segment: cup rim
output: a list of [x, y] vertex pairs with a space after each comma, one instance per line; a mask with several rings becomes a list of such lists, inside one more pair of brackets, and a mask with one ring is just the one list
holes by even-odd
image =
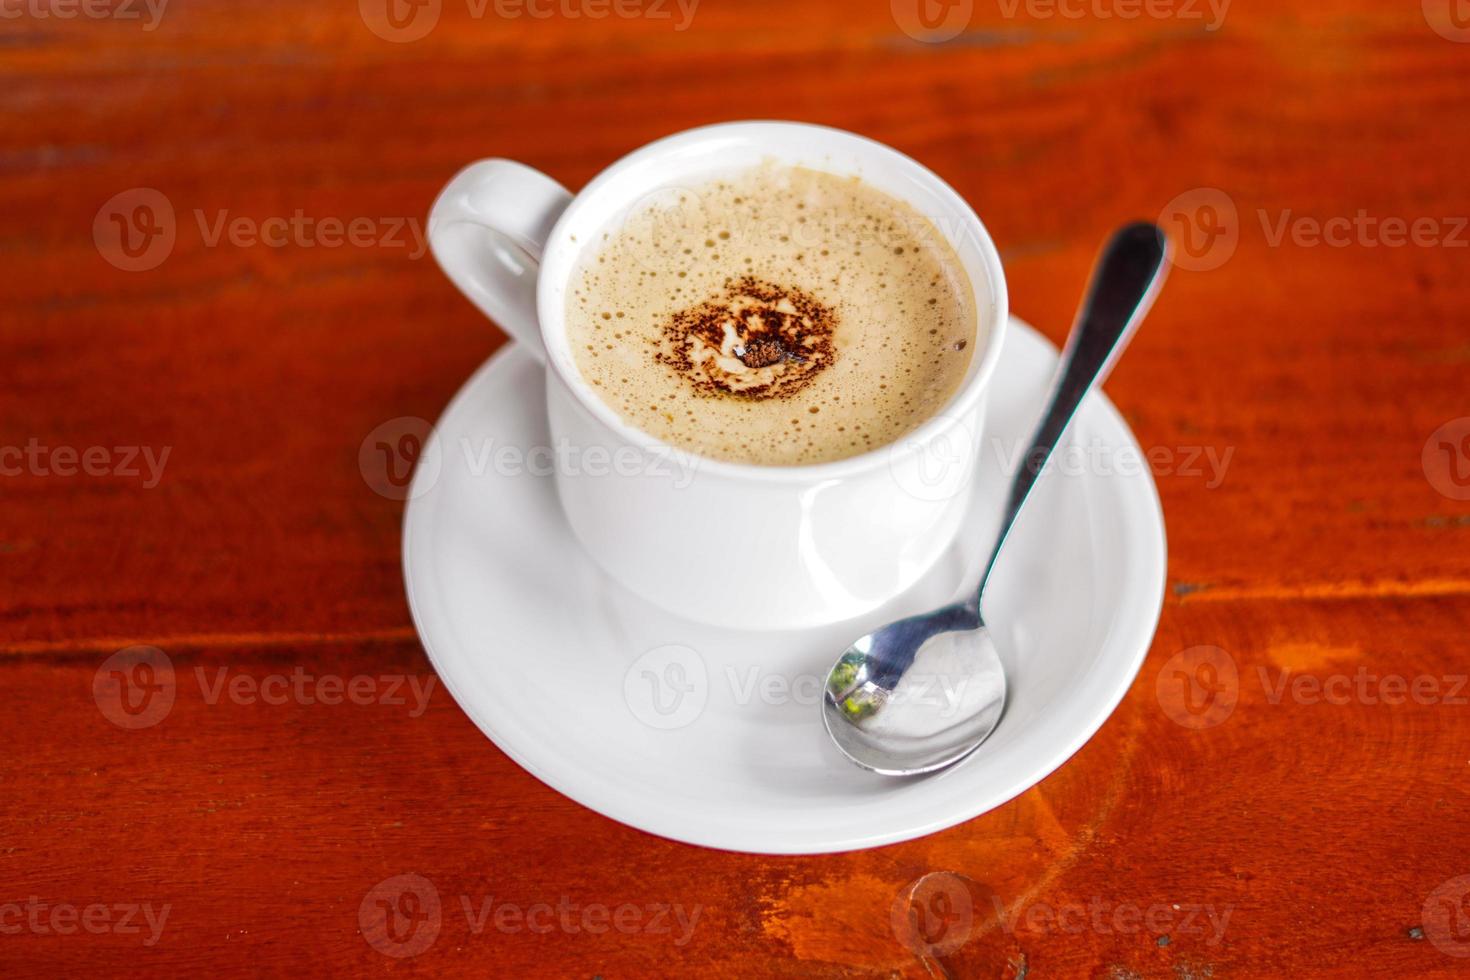
[[[537, 273], [536, 299], [539, 324], [548, 364], [583, 409], [623, 439], [645, 452], [668, 453], [690, 461], [696, 471], [758, 482], [809, 483], [846, 479], [894, 464], [896, 458], [916, 454], [960, 426], [985, 392], [999, 360], [1009, 319], [1008, 291], [1000, 255], [985, 225], [963, 197], [928, 167], [897, 149], [857, 133], [822, 125], [780, 120], [741, 120], [697, 127], [663, 137], [630, 152], [603, 169], [577, 193], [547, 235], [547, 244], [556, 241], [577, 218], [580, 210], [624, 169], [671, 151], [722, 135], [754, 135], [771, 129], [822, 134], [862, 148], [866, 152], [888, 157], [929, 183], [975, 235], [990, 288], [988, 300], [978, 294], [979, 287], [971, 281], [976, 308], [993, 307], [996, 322], [991, 325], [980, 361], [957, 392], [931, 418], [894, 440], [857, 455], [826, 462], [793, 466], [732, 462], [687, 449], [658, 438], [626, 421], [596, 394], [575, 369], [565, 345], [553, 336], [553, 329], [564, 331], [563, 310], [555, 310], [556, 285], [545, 273], [544, 261]], [[576, 253], [594, 246], [590, 239]]]

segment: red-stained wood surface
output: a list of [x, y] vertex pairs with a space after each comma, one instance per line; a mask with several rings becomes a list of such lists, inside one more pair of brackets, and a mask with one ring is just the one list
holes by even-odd
[[[0, 965], [11, 975], [440, 973], [503, 976], [1447, 976], [1470, 970], [1470, 689], [1470, 508], [1447, 466], [1470, 475], [1470, 423], [1430, 436], [1470, 414], [1469, 46], [1462, 1], [1235, 2], [1216, 26], [1208, 4], [934, 4], [969, 22], [945, 44], [907, 35], [911, 0], [711, 0], [621, 5], [644, 16], [592, 18], [596, 1], [427, 5], [434, 27], [418, 41], [384, 40], [381, 2], [171, 0], [155, 24], [141, 3], [93, 8], [0, 0], [0, 450], [108, 449], [105, 475], [58, 475], [65, 458], [0, 455]], [[194, 678], [373, 675], [435, 680], [409, 621], [398, 562], [402, 504], [372, 492], [358, 467], [358, 446], [377, 425], [406, 415], [430, 419], [503, 339], [440, 275], [411, 231], [370, 245], [240, 244], [211, 236], [220, 217], [419, 223], [438, 188], [462, 163], [491, 154], [525, 160], [575, 189], [622, 153], [675, 129], [744, 117], [793, 118], [859, 130], [926, 161], [974, 204], [1005, 253], [1014, 311], [1060, 339], [1098, 242], [1121, 219], [1160, 216], [1196, 248], [1108, 387], [1153, 458], [1170, 531], [1169, 596], [1147, 664], [1117, 713], [1075, 759], [1008, 806], [930, 838], [862, 853], [810, 858], [749, 857], [677, 845], [618, 825], [549, 791], [491, 745], [436, 684], [425, 707], [211, 699]], [[110, 722], [92, 692], [106, 658], [135, 643], [164, 649], [184, 681], [166, 718], [133, 731]], [[419, 874], [442, 898], [441, 932], [417, 957], [391, 958], [360, 932], [359, 909], [381, 881]], [[93, 235], [100, 209], [136, 187], [160, 191], [175, 213], [175, 246], [155, 268], [125, 272]], [[1190, 715], [1176, 686], [1181, 653], [1203, 647], [1235, 671], [1229, 717]], [[952, 912], [937, 948], [914, 940], [903, 925], [914, 881], [924, 913]], [[119, 446], [169, 452], [159, 480], [119, 473]], [[582, 929], [591, 906], [624, 914], [622, 928]], [[125, 905], [169, 911], [155, 937], [142, 913], [118, 929]], [[1421, 241], [1397, 245], [1387, 220], [1427, 223]], [[1353, 224], [1330, 245], [1310, 235], [1335, 219]], [[698, 918], [654, 927], [653, 905]], [[542, 905], [555, 926], [534, 932], [523, 917]]]

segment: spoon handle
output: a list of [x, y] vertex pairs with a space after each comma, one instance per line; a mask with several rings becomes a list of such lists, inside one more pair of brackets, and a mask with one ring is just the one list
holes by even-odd
[[1151, 307], [1166, 275], [1168, 246], [1166, 235], [1152, 223], [1135, 223], [1117, 230], [1106, 244], [1096, 264], [1089, 288], [1062, 355], [1045, 411], [1012, 485], [998, 536], [973, 600], [977, 608], [998, 556], [1041, 471], [1087, 393], [1104, 380]]

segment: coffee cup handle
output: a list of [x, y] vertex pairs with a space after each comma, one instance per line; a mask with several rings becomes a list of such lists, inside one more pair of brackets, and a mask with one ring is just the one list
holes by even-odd
[[523, 164], [503, 159], [485, 159], [465, 167], [446, 186], [431, 207], [428, 225], [428, 242], [439, 265], [454, 284], [479, 309], [498, 324], [514, 339], [544, 362], [546, 353], [537, 315], [536, 288], [540, 261], [549, 233], [573, 197], [557, 181]]

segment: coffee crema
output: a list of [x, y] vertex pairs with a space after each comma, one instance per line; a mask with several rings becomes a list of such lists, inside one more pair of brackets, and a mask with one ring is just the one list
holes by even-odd
[[622, 226], [608, 229], [573, 274], [566, 329], [578, 370], [600, 398], [631, 425], [681, 449], [722, 460], [763, 465], [801, 465], [845, 459], [892, 443], [939, 412], [965, 379], [977, 342], [977, 317], [970, 280], [949, 242], [918, 211], [854, 178], [768, 164], [691, 188], [666, 190], [631, 212]]

